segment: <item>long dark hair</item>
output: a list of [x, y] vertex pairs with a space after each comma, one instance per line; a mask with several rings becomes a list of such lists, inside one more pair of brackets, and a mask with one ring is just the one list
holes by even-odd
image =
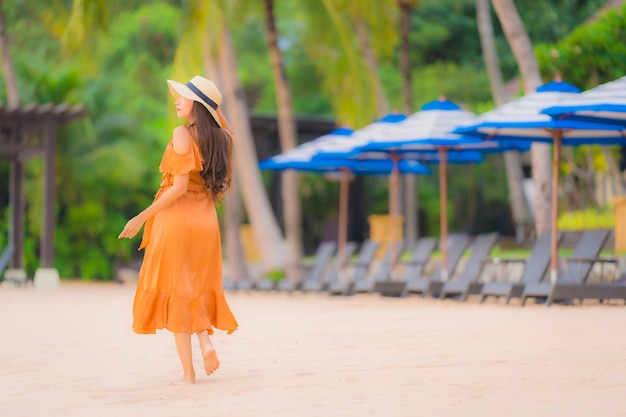
[[204, 160], [201, 175], [207, 187], [214, 197], [220, 198], [229, 188], [231, 183], [232, 169], [233, 146], [230, 134], [219, 126], [213, 117], [203, 105], [194, 100], [192, 110], [192, 117], [193, 123], [190, 127], [193, 136], [196, 140]]

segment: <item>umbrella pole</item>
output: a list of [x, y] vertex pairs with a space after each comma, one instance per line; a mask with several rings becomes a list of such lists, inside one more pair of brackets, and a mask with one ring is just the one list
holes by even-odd
[[551, 227], [551, 255], [550, 278], [552, 283], [556, 283], [558, 276], [558, 257], [557, 236], [558, 230], [557, 226], [558, 214], [558, 198], [559, 176], [559, 167], [560, 153], [562, 138], [562, 129], [555, 129], [553, 132], [553, 140], [554, 144], [553, 148], [552, 171], [552, 178]]
[[392, 270], [396, 263], [397, 254], [395, 252], [395, 246], [394, 244], [397, 238], [395, 231], [395, 219], [399, 216], [398, 199], [399, 179], [398, 158], [397, 154], [391, 152], [391, 159], [393, 164], [390, 179], [390, 189], [389, 193], [390, 203], [390, 230], [389, 234], [390, 254], [390, 262], [392, 266]]
[[345, 265], [345, 249], [347, 238], [347, 225], [348, 205], [349, 169], [342, 168], [340, 172], [340, 184], [339, 207], [338, 232], [338, 266], [340, 270]]
[[442, 261], [442, 281], [445, 282], [449, 279], [448, 272], [448, 246], [447, 239], [448, 235], [447, 224], [447, 148], [443, 147], [439, 147], [440, 159], [439, 175], [440, 191], [440, 218]]

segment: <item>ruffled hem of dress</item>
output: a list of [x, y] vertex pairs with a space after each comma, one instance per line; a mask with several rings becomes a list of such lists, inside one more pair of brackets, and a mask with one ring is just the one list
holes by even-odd
[[173, 332], [199, 333], [206, 330], [209, 334], [213, 334], [215, 328], [224, 331], [230, 334], [237, 330], [238, 324], [229, 308], [223, 291], [211, 290], [191, 300], [165, 292], [138, 291], [135, 300], [133, 312], [134, 318], [133, 331], [140, 334], [154, 334], [158, 330], [166, 329]]

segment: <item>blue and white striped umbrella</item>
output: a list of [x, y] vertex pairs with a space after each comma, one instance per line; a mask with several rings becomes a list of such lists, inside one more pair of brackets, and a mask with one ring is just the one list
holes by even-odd
[[[316, 158], [348, 158], [355, 149], [367, 143], [370, 139], [379, 135], [387, 129], [403, 121], [407, 118], [404, 114], [394, 113], [385, 116], [376, 120], [370, 124], [353, 132], [350, 137], [346, 137], [341, 140], [333, 141], [332, 146], [322, 145], [316, 155]], [[375, 158], [378, 159], [390, 159], [388, 158]]]
[[544, 109], [542, 113], [558, 119], [564, 119], [596, 123], [616, 125], [626, 128], [626, 76], [613, 81], [605, 83], [584, 92], [578, 97], [565, 104]]
[[580, 89], [563, 81], [553, 81], [538, 87], [536, 92], [500, 106], [479, 116], [475, 123], [455, 129], [456, 133], [471, 135], [487, 140], [523, 141], [542, 142], [554, 145], [552, 167], [552, 177], [551, 260], [550, 273], [552, 282], [556, 281], [558, 275], [557, 228], [558, 165], [561, 145], [573, 146], [587, 144], [609, 145], [614, 144], [626, 144], [623, 128], [616, 126], [586, 123], [580, 121], [564, 119], [565, 120], [554, 119], [542, 112], [545, 108], [564, 105], [580, 98]]
[[[387, 125], [374, 132], [365, 132], [351, 148], [347, 147], [340, 152], [335, 150], [333, 155], [372, 160], [381, 159], [386, 160], [390, 159], [402, 162], [404, 160], [416, 160], [427, 163], [440, 163], [439, 175], [440, 189], [440, 216], [442, 259], [442, 279], [447, 280], [448, 273], [447, 242], [447, 163], [481, 163], [484, 159], [481, 153], [493, 153], [516, 149], [524, 151], [530, 147], [529, 142], [519, 142], [511, 144], [504, 142], [486, 142], [479, 138], [453, 133], [455, 128], [475, 121], [476, 117], [473, 113], [462, 109], [459, 105], [443, 98], [424, 104], [419, 111], [396, 123]], [[390, 198], [393, 203], [398, 197], [395, 191]], [[393, 204], [392, 213], [396, 213], [397, 205]], [[318, 158], [329, 154], [321, 152]], [[394, 185], [389, 189], [394, 191]]]
[[[302, 171], [321, 172], [337, 172], [345, 168], [355, 175], [388, 175], [392, 172], [393, 164], [391, 160], [361, 160], [337, 157], [333, 158], [316, 159], [315, 156], [321, 151], [334, 149], [337, 144], [343, 145], [353, 140], [353, 129], [342, 127], [320, 137], [304, 143], [288, 151], [278, 154], [259, 163], [259, 168], [263, 170], [272, 170], [281, 171], [291, 169]], [[417, 161], [404, 161], [399, 166], [399, 172], [423, 175], [430, 174], [432, 170]]]
[[553, 81], [538, 87], [535, 93], [526, 95], [518, 99], [500, 106], [493, 110], [479, 115], [475, 122], [455, 129], [455, 133], [470, 135], [486, 140], [527, 141], [549, 143], [555, 143], [555, 133], [558, 133], [558, 145], [573, 146], [587, 144], [609, 145], [614, 144], [625, 144], [626, 140], [621, 127], [598, 124], [592, 124], [574, 120], [557, 120], [541, 112], [545, 109], [551, 107], [564, 105], [575, 100], [580, 97], [580, 89], [568, 83], [560, 81]]
[[[352, 128], [339, 128], [329, 133], [300, 145], [292, 149], [265, 160], [259, 163], [259, 168], [263, 170], [273, 170], [282, 171], [290, 169], [303, 171], [340, 174], [340, 192], [338, 236], [338, 252], [341, 265], [345, 261], [344, 257], [347, 234], [348, 189], [350, 174], [357, 175], [388, 175], [394, 171], [394, 163], [390, 160], [358, 160], [346, 158], [314, 159], [316, 155], [323, 150], [331, 150], [338, 146], [342, 146], [354, 140]], [[397, 168], [403, 173], [419, 174], [423, 175], [432, 173], [430, 169], [417, 161], [404, 161]]]

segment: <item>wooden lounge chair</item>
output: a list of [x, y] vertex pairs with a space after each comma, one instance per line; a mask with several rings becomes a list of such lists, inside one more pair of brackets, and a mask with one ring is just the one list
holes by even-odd
[[[403, 292], [408, 293], [415, 293], [438, 295], [444, 283], [442, 279], [443, 266], [439, 264], [435, 271], [429, 276], [422, 275], [410, 277]], [[470, 242], [470, 236], [466, 234], [454, 234], [448, 236], [448, 277], [453, 275], [463, 254]]]
[[314, 264], [305, 264], [299, 265], [303, 278], [301, 281], [297, 282], [293, 280], [285, 279], [278, 282], [276, 289], [282, 291], [290, 291], [299, 290], [305, 280], [311, 281], [320, 281], [327, 269], [329, 263], [336, 249], [337, 245], [335, 241], [324, 241], [319, 245], [314, 257]]
[[[496, 298], [502, 296], [506, 297], [506, 305], [514, 297], [521, 297], [525, 285], [540, 282], [545, 275], [548, 269], [550, 261], [550, 255], [551, 233], [543, 233], [535, 242], [532, 248], [530, 256], [526, 259], [521, 258], [517, 259], [509, 259], [497, 258], [489, 260], [489, 263], [499, 265], [500, 268], [506, 268], [511, 264], [523, 264], [523, 271], [521, 277], [517, 283], [509, 280], [485, 282], [482, 287], [480, 294], [480, 300], [481, 304], [488, 296], [495, 296]], [[560, 232], [557, 237], [557, 245], [562, 239], [563, 235]]]
[[465, 301], [470, 294], [479, 294], [482, 288], [482, 284], [479, 279], [483, 266], [498, 238], [498, 233], [492, 233], [482, 234], [475, 237], [471, 245], [471, 254], [465, 265], [463, 271], [458, 278], [452, 279], [444, 283], [439, 293], [439, 298], [443, 299], [450, 296], [460, 296], [460, 301]]
[[367, 239], [360, 247], [357, 259], [353, 262], [349, 261], [342, 269], [337, 269], [335, 274], [329, 277], [328, 292], [332, 295], [350, 295], [356, 278], [365, 275], [369, 274], [369, 269], [374, 258], [380, 242]]
[[[307, 276], [300, 287], [300, 290], [304, 292], [319, 291], [327, 290], [328, 284], [327, 276], [333, 276], [337, 274], [339, 258], [335, 258], [334, 261], [331, 261], [328, 269], [324, 269], [320, 274], [311, 274]], [[357, 242], [347, 242], [344, 249], [344, 256], [348, 259], [353, 255], [357, 247]]]
[[409, 261], [399, 262], [396, 266], [404, 269], [399, 275], [397, 270], [391, 272], [387, 280], [374, 282], [374, 291], [379, 293], [384, 296], [394, 296], [396, 297], [405, 295], [404, 291], [407, 281], [412, 277], [421, 275], [433, 252], [437, 244], [437, 239], [430, 237], [424, 237], [417, 240], [413, 247]]
[[546, 281], [526, 284], [521, 297], [522, 306], [528, 297], [543, 297], [547, 299], [546, 305], [550, 305], [556, 301], [576, 299], [604, 299], [617, 298], [626, 299], [626, 283], [622, 281], [612, 282], [603, 281], [601, 276], [599, 282], [589, 282], [589, 276], [595, 264], [617, 264], [617, 260], [610, 258], [599, 258], [599, 254], [609, 237], [609, 230], [589, 230], [582, 233], [571, 257], [563, 259], [567, 267], [560, 275], [556, 283]]
[[369, 293], [374, 291], [375, 284], [378, 282], [383, 282], [389, 279], [395, 262], [393, 262], [392, 257], [393, 256], [398, 259], [404, 247], [404, 241], [398, 241], [388, 247], [383, 258], [380, 262], [376, 270], [371, 274], [363, 274], [355, 276], [354, 283], [351, 293], [353, 294], [358, 293]]

